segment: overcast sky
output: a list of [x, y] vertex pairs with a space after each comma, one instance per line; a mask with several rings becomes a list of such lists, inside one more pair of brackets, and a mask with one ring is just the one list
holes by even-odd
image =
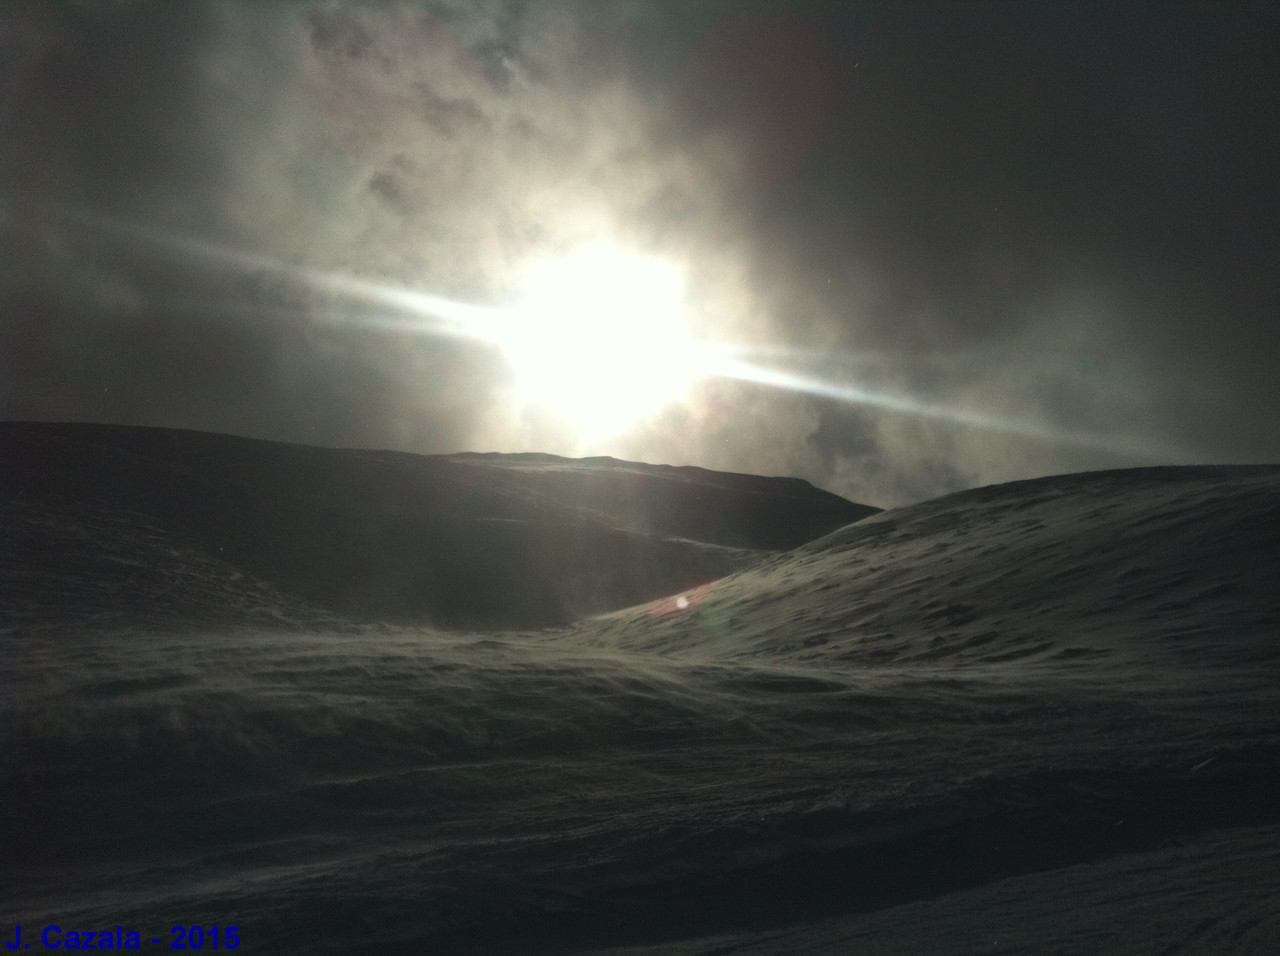
[[[1269, 3], [580, 2], [288, 3], [9, 0], [0, 12], [0, 417], [166, 425], [340, 446], [591, 454], [805, 478], [857, 501], [888, 506], [995, 481], [1104, 466], [1280, 461], [1280, 5]], [[512, 404], [512, 372], [491, 345], [421, 327], [368, 289], [410, 290], [483, 306], [501, 306], [522, 261], [600, 239], [680, 264], [697, 335], [748, 348], [769, 384], [715, 377], [625, 432], [589, 442]]]

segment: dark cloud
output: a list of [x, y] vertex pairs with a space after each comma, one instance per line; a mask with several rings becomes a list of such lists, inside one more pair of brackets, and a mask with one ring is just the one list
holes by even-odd
[[0, 18], [3, 172], [0, 364], [4, 415], [179, 425], [306, 441], [419, 449], [578, 450], [570, 433], [512, 410], [509, 373], [483, 345], [407, 332], [375, 304], [310, 282], [308, 275], [336, 273], [481, 303], [501, 301], [522, 258], [604, 235], [687, 262], [701, 334], [754, 346], [770, 365], [827, 384], [826, 396], [729, 381], [706, 382], [688, 402], [592, 451], [755, 472], [800, 474], [852, 497], [887, 505], [978, 483], [1057, 471], [1161, 461], [1276, 460], [1280, 455], [1280, 396], [1273, 364], [1280, 351], [1280, 179], [1280, 16], [1272, 4], [1103, 5], [531, 2], [346, 3], [9, 3]]

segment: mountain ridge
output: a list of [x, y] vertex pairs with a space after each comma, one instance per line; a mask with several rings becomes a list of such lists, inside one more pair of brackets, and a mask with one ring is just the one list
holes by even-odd
[[[28, 509], [22, 527], [11, 529], [6, 562], [10, 574], [48, 581], [66, 554], [99, 567], [95, 580], [118, 580], [120, 562], [133, 560], [101, 536], [90, 543], [72, 529], [118, 523], [130, 512], [179, 553], [224, 560], [296, 604], [341, 617], [454, 627], [539, 627], [636, 604], [722, 577], [770, 552], [786, 550], [876, 512], [799, 481], [594, 459], [478, 454], [420, 456], [402, 452], [326, 448], [184, 430], [74, 423], [0, 423], [0, 488], [6, 492], [5, 521], [14, 525], [19, 506]], [[141, 589], [158, 601], [163, 590], [154, 580]], [[76, 595], [59, 593], [58, 603], [75, 602]]]

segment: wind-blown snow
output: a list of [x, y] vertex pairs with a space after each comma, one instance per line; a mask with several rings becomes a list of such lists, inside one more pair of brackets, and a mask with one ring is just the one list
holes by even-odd
[[[240, 925], [243, 952], [334, 952], [543, 953], [1274, 952], [1279, 941], [1280, 593], [1280, 467], [1158, 469], [1067, 476], [982, 489], [863, 519], [787, 552], [708, 539], [734, 523], [723, 515], [683, 538], [671, 500], [658, 533], [634, 523], [632, 533], [735, 550], [737, 573], [652, 602], [542, 629], [454, 630], [349, 618], [248, 568], [242, 553], [210, 552], [189, 511], [148, 504], [166, 488], [129, 485], [127, 475], [156, 475], [153, 465], [122, 465], [93, 502], [9, 477], [5, 506], [4, 664], [0, 748], [6, 803], [0, 914], [6, 925], [133, 926], [164, 936], [171, 924]], [[641, 465], [470, 458], [476, 493], [566, 506], [549, 474], [627, 474]], [[778, 526], [764, 511], [792, 505], [757, 496], [751, 527]], [[153, 602], [129, 597], [129, 583], [169, 581]], [[764, 488], [748, 479], [700, 475], [705, 486]], [[239, 465], [284, 460], [244, 449]], [[596, 512], [614, 526], [621, 494]]]

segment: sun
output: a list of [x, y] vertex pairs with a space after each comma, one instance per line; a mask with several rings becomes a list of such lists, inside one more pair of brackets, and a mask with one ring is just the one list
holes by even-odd
[[700, 373], [701, 349], [689, 334], [686, 322], [684, 276], [674, 263], [598, 243], [558, 257], [532, 262], [523, 276], [518, 302], [508, 311], [499, 343], [515, 373], [517, 396], [522, 405], [545, 409], [573, 425], [584, 440], [618, 435], [667, 403], [680, 399]]

